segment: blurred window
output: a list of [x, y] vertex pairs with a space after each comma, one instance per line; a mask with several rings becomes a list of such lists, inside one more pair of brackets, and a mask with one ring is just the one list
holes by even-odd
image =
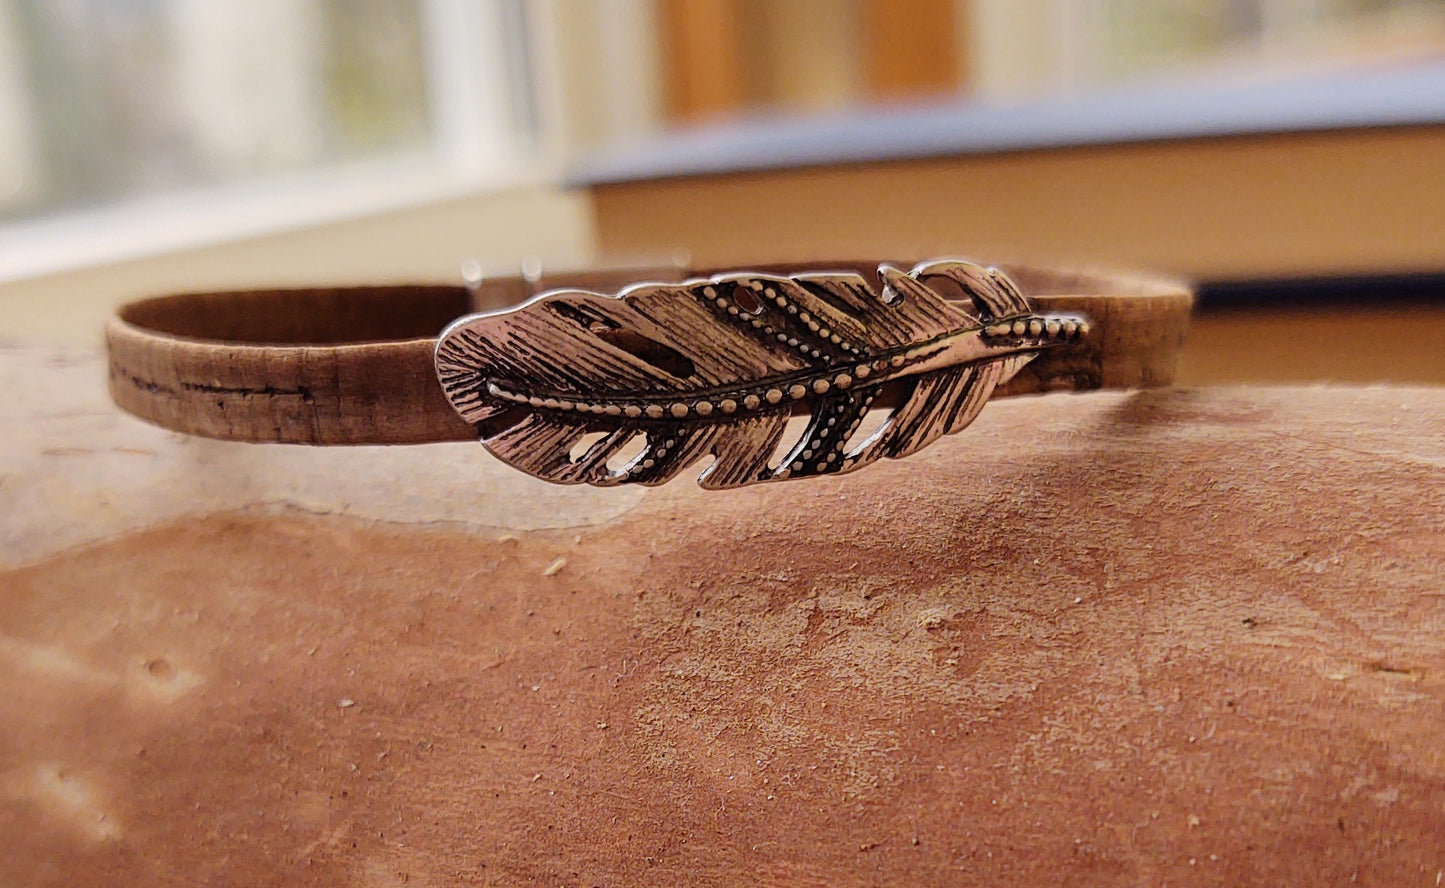
[[1445, 53], [1445, 0], [579, 0], [0, 0], [0, 280], [375, 211], [494, 184], [546, 157], [628, 141], [663, 126], [757, 114], [805, 114], [916, 100], [1010, 101], [1140, 81], [1251, 79]]
[[1086, 18], [1078, 32], [1083, 44], [1076, 57], [1081, 82], [1135, 79], [1159, 71], [1193, 72], [1201, 64], [1224, 65], [1247, 76], [1307, 69], [1332, 68], [1410, 56], [1437, 54], [1445, 42], [1445, 3], [1440, 0], [1194, 0], [1184, 3], [1155, 0], [1084, 0]]
[[532, 136], [524, 0], [0, 0], [0, 223], [202, 189], [224, 188], [337, 168], [402, 160], [475, 171], [510, 160]]

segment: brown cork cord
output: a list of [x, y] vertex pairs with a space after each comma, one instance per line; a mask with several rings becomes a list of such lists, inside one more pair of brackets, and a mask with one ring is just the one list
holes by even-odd
[[[448, 323], [469, 312], [508, 307], [542, 290], [563, 287], [612, 292], [634, 281], [675, 281], [717, 273], [667, 268], [554, 275], [535, 282], [516, 277], [490, 280], [477, 287], [411, 285], [194, 293], [144, 299], [123, 306], [107, 327], [111, 394], [118, 406], [146, 420], [185, 433], [241, 441], [319, 444], [403, 444], [474, 439], [477, 433], [449, 406], [436, 380], [432, 358], [437, 336]], [[1188, 289], [1176, 283], [1132, 276], [1074, 274], [1010, 268], [1009, 272], [1041, 311], [1086, 314], [1093, 328], [1085, 341], [1044, 353], [997, 393], [1004, 396], [1041, 392], [1169, 386], [1187, 326], [1192, 299]], [[783, 271], [852, 268], [872, 279], [877, 263], [829, 263], [752, 271]]]

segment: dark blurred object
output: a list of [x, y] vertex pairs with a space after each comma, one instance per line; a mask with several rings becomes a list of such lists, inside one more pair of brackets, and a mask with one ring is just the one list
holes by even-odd
[[1432, 306], [1445, 301], [1445, 271], [1435, 273], [1395, 274], [1380, 275], [1220, 281], [1204, 281], [1196, 293], [1196, 308], [1202, 312], [1216, 312], [1264, 306], [1275, 308], [1350, 308]]
[[1187, 384], [1248, 382], [1266, 380], [1278, 382], [1445, 383], [1445, 272], [1204, 282], [1199, 289], [1196, 314], [1180, 370], [1180, 380]]

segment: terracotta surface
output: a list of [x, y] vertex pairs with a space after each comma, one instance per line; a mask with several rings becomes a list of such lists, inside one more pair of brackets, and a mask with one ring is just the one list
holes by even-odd
[[0, 355], [7, 432], [0, 453], [0, 840], [0, 885], [1346, 884], [1434, 885], [1445, 865], [1445, 404], [1432, 389], [1250, 389], [1052, 396], [991, 404], [972, 429], [908, 459], [847, 476], [710, 494], [680, 483], [646, 493], [548, 488], [511, 476], [471, 444], [327, 451], [195, 441], [140, 425], [105, 406], [97, 358], [30, 351]]

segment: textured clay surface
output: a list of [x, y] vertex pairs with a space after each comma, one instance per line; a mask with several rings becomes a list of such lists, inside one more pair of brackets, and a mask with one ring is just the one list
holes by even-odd
[[[1436, 884], [1445, 861], [1445, 406], [1437, 390], [1191, 390], [1021, 399], [991, 405], [969, 432], [854, 475], [707, 494], [684, 481], [629, 500], [576, 501], [531, 529], [375, 521], [342, 508], [366, 476], [314, 477], [307, 511], [262, 497], [43, 553], [0, 575], [0, 885], [493, 885]], [[85, 481], [90, 456], [58, 454], [54, 471], [73, 478], [67, 522], [105, 498]], [[165, 459], [188, 442], [134, 423], [124, 430]], [[0, 469], [45, 466], [10, 445]], [[508, 514], [563, 507], [542, 498], [510, 504]], [[394, 458], [425, 465], [432, 448], [412, 447]], [[474, 472], [504, 478], [477, 448]]]

